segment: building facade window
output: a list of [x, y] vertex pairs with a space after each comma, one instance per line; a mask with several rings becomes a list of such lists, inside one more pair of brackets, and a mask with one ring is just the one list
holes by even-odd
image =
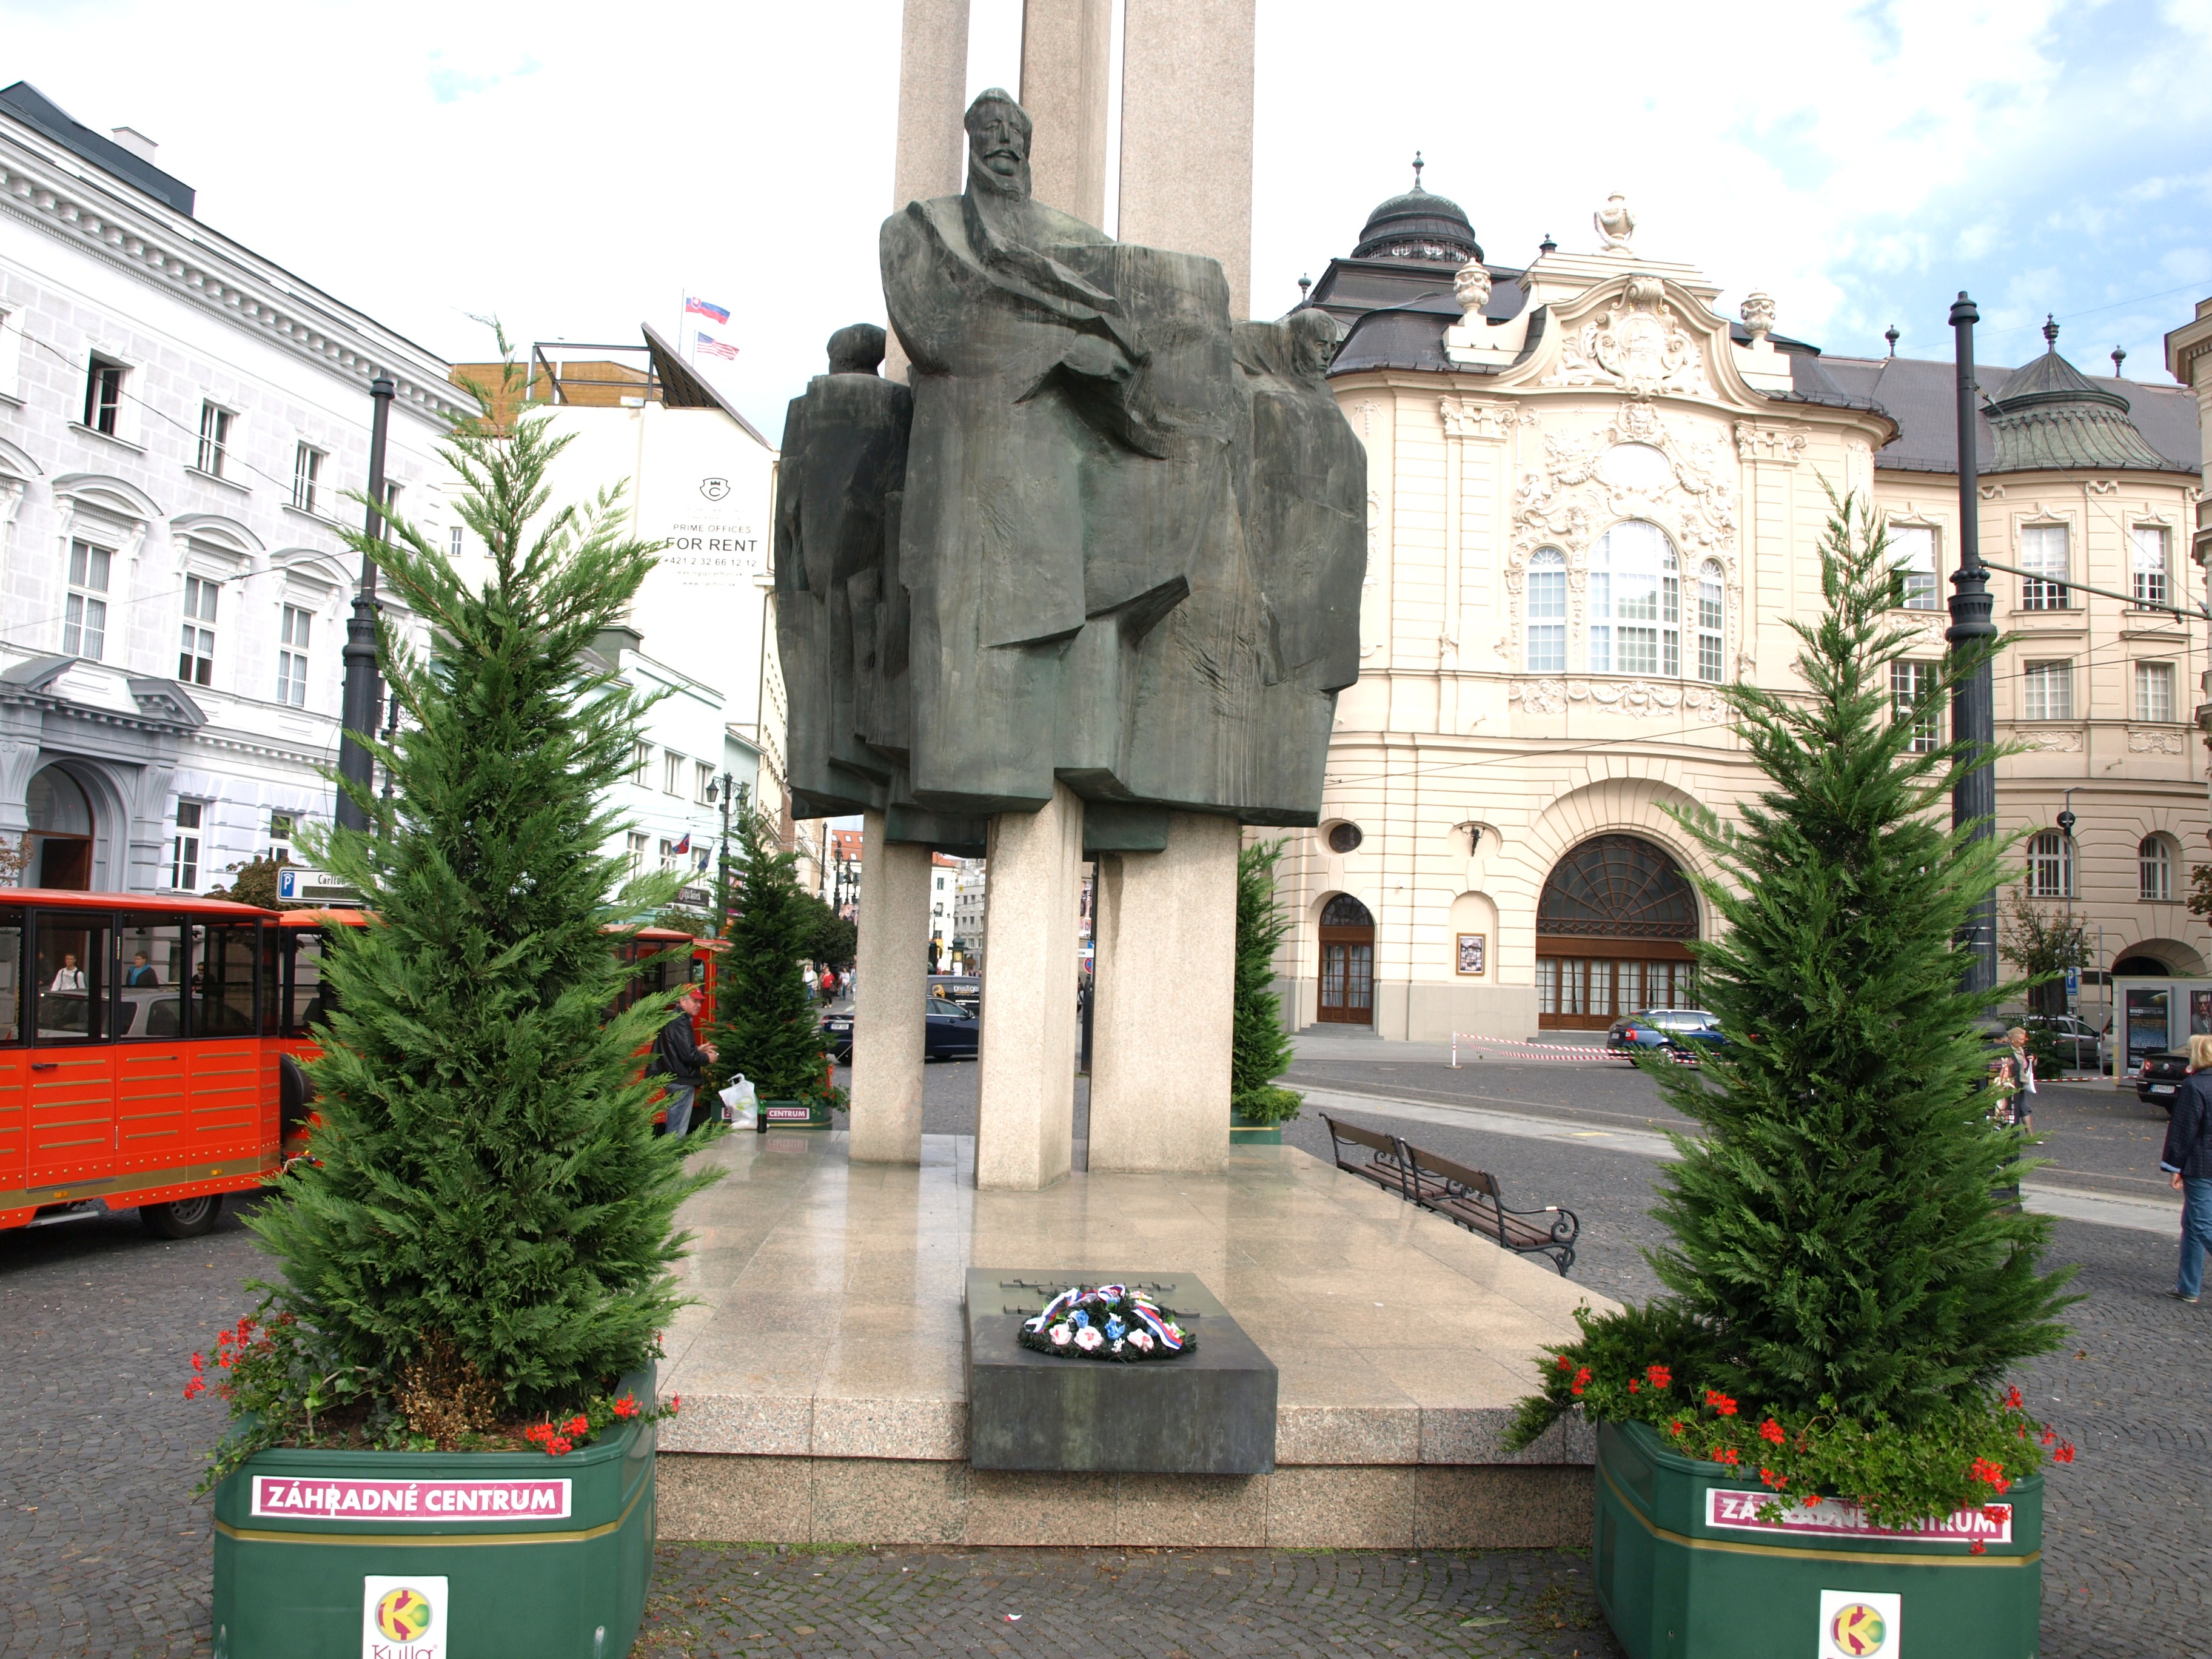
[[82, 425], [107, 435], [117, 435], [120, 420], [125, 384], [129, 371], [124, 364], [94, 355], [89, 362]]
[[308, 650], [313, 615], [303, 608], [285, 604], [281, 613], [277, 702], [296, 707], [304, 706], [309, 663]]
[[319, 510], [319, 477], [325, 453], [304, 441], [296, 447], [292, 505], [300, 511], [315, 514]]
[[201, 842], [204, 803], [180, 799], [177, 805], [173, 850], [171, 887], [182, 891], [197, 891], [199, 879]]
[[2027, 662], [2022, 674], [2021, 718], [2029, 720], [2062, 720], [2074, 718], [2070, 661]]
[[1924, 661], [1903, 660], [1893, 662], [1890, 670], [1894, 720], [1912, 723], [1910, 750], [1917, 753], [1934, 752], [1942, 744], [1942, 718], [1940, 708], [1931, 708], [1916, 716], [1914, 712], [1934, 683], [1936, 665]]
[[2137, 605], [2163, 605], [2170, 604], [2168, 580], [2168, 533], [2163, 526], [2136, 526], [2131, 531], [2131, 595]]
[[1642, 520], [1626, 520], [1609, 529], [1592, 550], [1589, 582], [1591, 597], [1590, 671], [1675, 678], [1681, 675], [1680, 579], [1674, 548], [1658, 526]]
[[1887, 532], [1893, 562], [1903, 579], [1903, 602], [1905, 607], [1917, 610], [1938, 609], [1936, 565], [1936, 530], [1927, 526], [1892, 526]]
[[695, 804], [708, 805], [710, 801], [710, 793], [714, 781], [713, 767], [704, 762], [695, 763], [694, 789]]
[[449, 557], [457, 562], [461, 557], [464, 550], [464, 529], [459, 525], [451, 527], [449, 540]]
[[2140, 898], [2147, 902], [2170, 902], [2173, 896], [2173, 850], [2165, 837], [2155, 834], [2142, 838], [2138, 848]]
[[270, 818], [268, 857], [279, 863], [293, 862], [295, 832], [295, 815], [289, 812], [272, 811]]
[[2032, 574], [2023, 580], [2021, 607], [2031, 611], [2069, 609], [2070, 597], [2066, 583], [2069, 574], [2069, 531], [2066, 526], [2029, 526], [2021, 531], [2020, 568]]
[[676, 850], [676, 842], [669, 838], [661, 838], [659, 842], [659, 868], [664, 872], [672, 872], [677, 870], [679, 861]]
[[197, 575], [186, 575], [178, 678], [180, 683], [207, 686], [211, 681], [219, 583]]
[[629, 832], [627, 838], [629, 871], [633, 878], [643, 874], [649, 839], [643, 833]]
[[638, 740], [635, 744], [630, 777], [633, 783], [641, 787], [649, 787], [649, 770], [653, 750], [651, 744]]
[[1716, 684], [1723, 679], [1723, 648], [1725, 601], [1723, 570], [1717, 561], [1707, 561], [1701, 566], [1698, 601], [1698, 678]]
[[2074, 848], [2069, 837], [2057, 831], [2043, 831], [2030, 838], [2027, 858], [2030, 896], [2036, 898], [2067, 898], [2074, 896]]
[[684, 757], [673, 750], [666, 750], [664, 754], [663, 792], [669, 795], [681, 797], [684, 792]]
[[224, 477], [233, 413], [213, 402], [203, 402], [197, 464], [198, 471], [217, 477]]
[[1542, 548], [1531, 556], [1528, 569], [1527, 670], [1534, 673], [1565, 673], [1566, 666], [1567, 573], [1565, 555], [1558, 549]]
[[2142, 722], [2172, 722], [2176, 717], [2175, 671], [2173, 664], [2164, 662], [2138, 662], [2135, 668], [2135, 720]]
[[68, 590], [65, 600], [62, 649], [64, 654], [98, 660], [104, 655], [105, 626], [113, 552], [81, 540], [71, 543], [68, 570]]

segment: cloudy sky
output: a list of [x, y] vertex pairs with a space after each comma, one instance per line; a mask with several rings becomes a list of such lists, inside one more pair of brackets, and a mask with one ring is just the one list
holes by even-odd
[[[1418, 148], [1430, 187], [1462, 203], [1492, 262], [1522, 264], [1547, 231], [1569, 248], [1595, 246], [1589, 212], [1613, 190], [1630, 197], [1642, 252], [1704, 267], [1730, 310], [1753, 287], [1777, 297], [1781, 329], [1839, 354], [1876, 354], [1893, 321], [1909, 355], [1948, 356], [1947, 305], [1963, 287], [1982, 304], [1984, 359], [2012, 365], [2039, 349], [2043, 313], [2057, 313], [2068, 356], [2099, 373], [2117, 343], [2132, 376], [2165, 380], [2160, 340], [2212, 288], [2212, 0], [1939, 0], [1674, 10], [1644, 4], [1497, 7], [1260, 0], [1254, 308], [1273, 315], [1297, 300], [1296, 279], [1348, 251], [1373, 203], [1405, 185]], [[23, 77], [97, 131], [128, 123], [161, 142], [160, 162], [198, 189], [201, 219], [450, 358], [483, 354], [474, 315], [497, 313], [519, 339], [635, 340], [641, 319], [672, 327], [686, 289], [730, 307], [740, 358], [715, 376], [771, 437], [835, 326], [882, 315], [873, 274], [876, 227], [889, 209], [899, 17], [897, 0], [600, 4], [233, 0], [217, 13], [167, 0], [0, 0], [0, 81]], [[974, 0], [969, 86], [1018, 82], [1019, 0]]]

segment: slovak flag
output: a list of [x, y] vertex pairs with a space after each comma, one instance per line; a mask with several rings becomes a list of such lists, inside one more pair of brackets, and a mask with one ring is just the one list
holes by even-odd
[[720, 358], [733, 360], [739, 356], [739, 348], [736, 345], [719, 341], [703, 332], [696, 332], [696, 349], [700, 351]]
[[679, 855], [688, 854], [691, 848], [691, 837], [688, 832], [672, 850], [672, 854]]
[[702, 299], [687, 295], [684, 310], [686, 314], [698, 314], [707, 317], [718, 323], [726, 325], [731, 314], [727, 308]]

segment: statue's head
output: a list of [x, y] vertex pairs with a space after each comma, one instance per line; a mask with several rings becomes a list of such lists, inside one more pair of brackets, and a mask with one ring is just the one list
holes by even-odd
[[969, 140], [969, 177], [972, 186], [996, 194], [1026, 198], [1031, 193], [1029, 161], [1033, 124], [1028, 113], [1002, 88], [992, 88], [979, 94], [968, 111], [963, 122]]
[[1313, 306], [1293, 312], [1288, 322], [1292, 349], [1292, 372], [1300, 378], [1316, 380], [1324, 376], [1342, 337], [1342, 326], [1327, 312]]
[[876, 375], [886, 352], [886, 333], [881, 326], [860, 322], [835, 331], [828, 341], [829, 372], [832, 374]]

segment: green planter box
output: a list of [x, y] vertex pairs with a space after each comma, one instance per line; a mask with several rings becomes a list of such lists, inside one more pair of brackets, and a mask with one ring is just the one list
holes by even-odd
[[817, 1097], [810, 1101], [791, 1100], [758, 1100], [756, 1109], [756, 1128], [763, 1134], [769, 1129], [829, 1129], [833, 1127], [827, 1099]]
[[1596, 1595], [1614, 1633], [1632, 1659], [1774, 1659], [1774, 1656], [1850, 1656], [1857, 1659], [2032, 1659], [2039, 1647], [2043, 1480], [2039, 1474], [2015, 1483], [2002, 1501], [2011, 1505], [2008, 1528], [1976, 1522], [1986, 1553], [1972, 1553], [1972, 1536], [1874, 1533], [1855, 1525], [1856, 1511], [1826, 1504], [1788, 1528], [1758, 1523], [1737, 1493], [1764, 1493], [1757, 1476], [1674, 1455], [1647, 1425], [1601, 1425], [1597, 1462], [1594, 1562]]
[[1281, 1145], [1283, 1140], [1280, 1123], [1262, 1123], [1249, 1119], [1243, 1114], [1232, 1109], [1231, 1133], [1231, 1145]]
[[[400, 1453], [275, 1449], [258, 1454], [216, 1488], [213, 1611], [215, 1659], [297, 1659], [305, 1655], [382, 1659], [377, 1644], [396, 1659], [435, 1652], [436, 1659], [619, 1659], [629, 1651], [641, 1620], [655, 1539], [654, 1427], [632, 1425], [560, 1458], [539, 1453]], [[435, 1644], [393, 1640], [428, 1610]], [[623, 1389], [647, 1403], [654, 1399], [651, 1370], [624, 1378]]]

